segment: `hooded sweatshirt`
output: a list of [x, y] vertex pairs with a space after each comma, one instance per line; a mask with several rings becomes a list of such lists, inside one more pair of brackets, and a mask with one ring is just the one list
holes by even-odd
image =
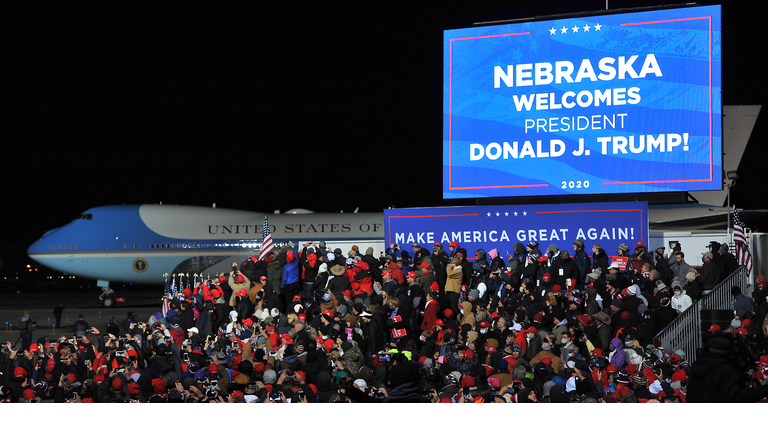
[[671, 306], [678, 314], [684, 311], [692, 305], [692, 301], [691, 297], [686, 294], [684, 289], [680, 291], [676, 291], [671, 299]]
[[610, 364], [612, 364], [619, 370], [627, 365], [627, 359], [623, 349], [623, 342], [618, 338], [614, 338], [611, 342], [609, 348], [611, 351], [609, 358]]

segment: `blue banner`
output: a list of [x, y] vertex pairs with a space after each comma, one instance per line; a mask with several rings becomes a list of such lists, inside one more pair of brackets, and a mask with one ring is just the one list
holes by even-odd
[[619, 244], [626, 243], [633, 252], [638, 240], [648, 245], [648, 202], [620, 202], [614, 203], [559, 204], [555, 205], [514, 205], [389, 209], [384, 209], [385, 245], [397, 244], [403, 249], [411, 251], [411, 243], [415, 242], [428, 249], [436, 242], [440, 242], [447, 251], [450, 241], [455, 241], [467, 250], [469, 258], [473, 258], [475, 249], [496, 249], [503, 258], [507, 253], [514, 254], [514, 242], [526, 245], [531, 241], [537, 241], [543, 253], [550, 244], [556, 244], [560, 250], [569, 250], [573, 256], [573, 243], [577, 238], [582, 240], [589, 255], [594, 244], [600, 244], [609, 256], [616, 255]]
[[452, 198], [718, 190], [722, 188], [720, 5], [572, 18], [444, 31], [444, 65], [443, 198]]

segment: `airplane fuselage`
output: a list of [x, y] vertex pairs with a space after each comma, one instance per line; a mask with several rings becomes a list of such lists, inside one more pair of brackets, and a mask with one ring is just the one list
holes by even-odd
[[28, 255], [40, 264], [63, 273], [96, 280], [141, 284], [162, 284], [167, 274], [194, 273], [210, 276], [229, 272], [233, 261], [241, 262], [259, 254], [265, 215], [268, 219], [273, 239], [276, 243], [315, 241], [325, 240], [329, 249], [341, 248], [345, 255], [353, 244], [364, 250], [370, 245], [379, 252], [384, 250], [383, 213], [347, 213], [271, 214], [228, 209], [173, 205], [123, 205], [91, 208], [68, 224], [48, 232], [28, 248]]

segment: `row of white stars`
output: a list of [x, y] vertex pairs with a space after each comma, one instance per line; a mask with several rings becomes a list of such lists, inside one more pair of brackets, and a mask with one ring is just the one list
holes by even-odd
[[[574, 26], [570, 29], [564, 26], [559, 30], [561, 34], [567, 34], [569, 29], [574, 33], [578, 33], [580, 29], [586, 32], [590, 32], [590, 29], [594, 29], [596, 31], [601, 31], [602, 26], [601, 24], [597, 24], [591, 28], [588, 24], [583, 27]], [[552, 27], [549, 31], [551, 35], [555, 35], [559, 29]]]
[[[495, 215], [496, 217], [500, 217], [501, 215], [501, 213], [500, 212], [496, 212]], [[504, 216], [507, 217], [508, 217], [510, 213], [508, 212], [504, 212]], [[491, 217], [493, 213], [489, 212], [487, 213], [487, 217]], [[523, 211], [522, 214], [523, 216], [527, 216], [527, 211]], [[518, 216], [518, 212], [516, 211], [512, 213], [514, 216]]]

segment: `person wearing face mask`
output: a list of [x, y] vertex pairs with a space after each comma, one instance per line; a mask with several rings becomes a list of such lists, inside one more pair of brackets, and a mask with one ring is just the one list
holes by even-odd
[[467, 324], [471, 325], [471, 328], [474, 329], [477, 323], [475, 315], [472, 310], [472, 304], [468, 301], [464, 301], [460, 308], [461, 319], [460, 317], [460, 326]]
[[479, 328], [479, 333], [482, 335], [487, 335], [491, 324], [487, 321], [481, 321], [478, 326]]
[[674, 285], [673, 288], [673, 296], [671, 299], [671, 304], [673, 309], [679, 314], [686, 310], [686, 309], [692, 305], [692, 300], [684, 291], [680, 285]]

